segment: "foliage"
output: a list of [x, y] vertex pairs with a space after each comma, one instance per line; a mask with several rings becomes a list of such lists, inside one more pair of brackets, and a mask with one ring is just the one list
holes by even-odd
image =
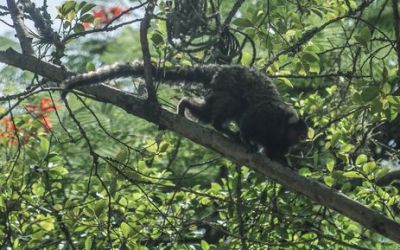
[[[0, 178], [0, 243], [3, 248], [27, 249], [266, 249], [398, 249], [399, 245], [322, 206], [299, 195], [243, 166], [238, 166], [209, 150], [130, 115], [111, 105], [97, 102], [78, 94], [68, 98], [70, 111], [62, 104], [46, 79], [30, 75], [19, 75], [4, 67], [1, 91], [0, 158], [2, 173]], [[304, 116], [311, 127], [308, 140], [292, 150], [288, 158], [291, 167], [308, 178], [317, 180], [398, 221], [400, 198], [397, 184], [378, 185], [377, 180], [399, 167], [400, 125], [399, 67], [393, 28], [393, 8], [387, 1], [245, 1], [229, 23], [229, 38], [221, 39], [215, 25], [222, 25], [236, 1], [213, 1], [215, 6], [206, 5], [204, 20], [213, 19], [196, 27], [185, 26], [177, 34], [190, 40], [184, 48], [171, 43], [171, 33], [166, 21], [172, 13], [172, 1], [159, 1], [148, 36], [153, 61], [161, 67], [171, 65], [192, 65], [200, 61], [209, 63], [238, 61], [245, 65], [253, 64], [273, 78], [283, 96]], [[86, 2], [66, 1], [57, 7], [57, 16], [51, 21], [59, 20], [60, 28], [55, 39], [65, 44], [65, 48], [44, 42], [44, 34], [37, 30], [35, 48], [42, 58], [62, 59], [63, 65], [77, 71], [88, 71], [104, 64], [141, 58], [137, 26], [127, 27], [145, 12], [140, 1], [130, 1], [131, 6], [101, 6]], [[159, 101], [172, 111], [183, 93], [197, 94], [196, 90], [157, 83]], [[141, 97], [145, 91], [141, 79], [119, 79], [111, 84]], [[220, 41], [235, 42], [234, 51], [231, 46], [227, 57], [220, 57], [225, 50]], [[192, 49], [203, 39], [200, 50]], [[15, 44], [7, 38], [2, 37], [10, 46]], [[18, 96], [25, 91], [31, 94]]]

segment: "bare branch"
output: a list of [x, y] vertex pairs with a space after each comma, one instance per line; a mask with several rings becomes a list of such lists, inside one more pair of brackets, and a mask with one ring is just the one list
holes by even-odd
[[230, 23], [232, 19], [235, 15], [237, 11], [238, 11], [242, 4], [245, 0], [237, 0], [235, 4], [232, 8], [226, 19], [225, 18], [224, 23], [222, 27], [227, 27]]
[[147, 37], [148, 33], [148, 29], [150, 25], [150, 21], [155, 7], [155, 3], [154, 0], [150, 0], [147, 7], [145, 11], [145, 15], [140, 25], [140, 41], [143, 55], [144, 67], [144, 77], [147, 89], [148, 95], [148, 100], [151, 101], [156, 102], [157, 98], [155, 89], [152, 78], [152, 72], [151, 57]]
[[32, 37], [29, 36], [28, 31], [24, 23], [23, 19], [23, 11], [19, 9], [14, 0], [7, 0], [8, 8], [10, 12], [12, 20], [13, 20], [14, 28], [16, 31], [17, 36], [20, 43], [23, 54], [31, 55], [35, 55], [32, 47]]

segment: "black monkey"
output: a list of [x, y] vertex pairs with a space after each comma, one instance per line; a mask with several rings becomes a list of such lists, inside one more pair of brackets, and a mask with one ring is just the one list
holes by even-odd
[[183, 115], [186, 109], [195, 117], [205, 123], [211, 124], [214, 128], [231, 136], [235, 136], [235, 133], [229, 130], [225, 125], [230, 121], [236, 122], [239, 127], [240, 136], [243, 142], [247, 143], [254, 142], [264, 147], [266, 154], [272, 159], [284, 162], [284, 156], [288, 151], [289, 147], [297, 143], [306, 138], [308, 128], [304, 120], [300, 118], [292, 107], [284, 102], [272, 81], [260, 72], [254, 69], [250, 69], [240, 66], [231, 66], [229, 67], [222, 67], [213, 77], [210, 83], [210, 87], [211, 91], [204, 98], [204, 102], [200, 103], [183, 98], [178, 105], [178, 114]]
[[[204, 101], [200, 103], [184, 98], [179, 103], [177, 108], [179, 115], [184, 115], [186, 109], [196, 118], [205, 123], [210, 124], [216, 129], [230, 136], [238, 136], [225, 125], [230, 121], [234, 121], [238, 125], [240, 137], [244, 143], [254, 142], [264, 147], [267, 155], [274, 160], [282, 161], [290, 146], [294, 145], [306, 137], [308, 127], [304, 120], [300, 118], [295, 110], [285, 102], [270, 79], [258, 70], [237, 65], [198, 65], [191, 67], [183, 67], [167, 68], [158, 72], [153, 68], [154, 76], [160, 80], [175, 82], [201, 82], [210, 91], [204, 97]], [[73, 76], [67, 79], [61, 84], [65, 87], [61, 94], [64, 99], [68, 92], [72, 89], [95, 84], [111, 79], [125, 76], [143, 77], [144, 67], [142, 63], [135, 62], [130, 64], [119, 64], [99, 69], [96, 71]]]

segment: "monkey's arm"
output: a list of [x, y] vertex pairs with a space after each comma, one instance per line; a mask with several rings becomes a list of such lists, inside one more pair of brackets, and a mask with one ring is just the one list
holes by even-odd
[[[143, 63], [137, 62], [132, 63], [116, 64], [100, 68], [98, 70], [73, 76], [62, 82], [64, 89], [61, 93], [61, 97], [64, 99], [69, 91], [76, 88], [93, 85], [109, 80], [118, 78], [131, 76], [136, 77], [142, 77], [144, 73], [144, 67]], [[199, 82], [207, 84], [211, 81], [212, 77], [218, 69], [222, 67], [217, 65], [199, 65], [192, 67], [185, 67], [181, 66], [170, 68], [166, 68], [158, 71], [153, 67], [152, 71], [155, 78], [160, 80], [176, 82], [180, 81]]]

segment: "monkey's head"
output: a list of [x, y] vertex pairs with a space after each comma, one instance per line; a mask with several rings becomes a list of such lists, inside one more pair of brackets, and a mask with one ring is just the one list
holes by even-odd
[[294, 145], [306, 139], [307, 137], [308, 126], [304, 120], [305, 119], [299, 118], [296, 122], [290, 123], [288, 125], [287, 138], [290, 145]]

